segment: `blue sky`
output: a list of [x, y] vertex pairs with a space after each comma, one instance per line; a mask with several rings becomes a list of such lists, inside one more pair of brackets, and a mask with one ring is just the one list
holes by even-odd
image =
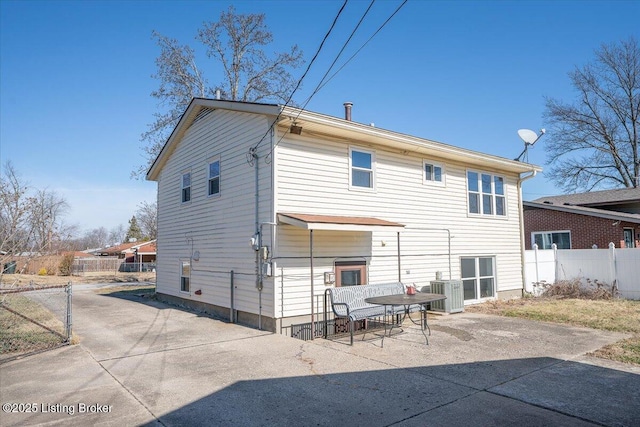
[[[150, 34], [154, 30], [197, 48], [198, 63], [212, 85], [222, 80], [221, 72], [206, 57], [195, 36], [203, 21], [214, 21], [233, 3], [239, 13], [266, 13], [266, 23], [276, 39], [269, 49], [280, 52], [297, 43], [310, 61], [343, 1], [21, 1], [1, 0], [0, 5], [0, 164], [10, 160], [25, 180], [38, 188], [47, 188], [63, 195], [72, 207], [64, 220], [86, 230], [103, 226], [109, 229], [128, 221], [142, 201], [154, 202], [156, 183], [130, 179], [130, 173], [144, 162], [140, 139], [159, 107], [150, 94], [158, 85], [154, 60], [160, 52]], [[353, 101], [353, 120], [392, 130], [514, 159], [524, 147], [516, 132], [519, 128], [543, 129], [544, 96], [570, 101], [575, 96], [566, 73], [593, 60], [593, 53], [600, 45], [640, 36], [640, 1], [428, 1], [410, 0], [382, 31], [308, 103], [308, 110], [343, 117], [343, 101]], [[351, 0], [294, 100], [301, 104], [310, 94], [370, 3]], [[402, 0], [378, 0], [338, 64], [350, 57], [392, 13]], [[524, 185], [525, 200], [560, 193], [542, 174]], [[545, 166], [544, 138], [529, 152], [529, 162]]]

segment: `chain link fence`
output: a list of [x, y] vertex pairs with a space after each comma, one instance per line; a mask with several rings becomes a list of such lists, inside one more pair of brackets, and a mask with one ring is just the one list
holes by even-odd
[[66, 285], [45, 287], [41, 286], [15, 287], [0, 289], [0, 364], [18, 357], [58, 347], [70, 343], [72, 335], [72, 288], [70, 283]]

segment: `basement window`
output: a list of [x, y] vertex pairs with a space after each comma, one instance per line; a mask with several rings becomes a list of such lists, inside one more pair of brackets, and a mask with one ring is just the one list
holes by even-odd
[[491, 256], [485, 257], [461, 257], [461, 277], [463, 284], [464, 301], [475, 301], [494, 297], [496, 290], [496, 264], [495, 257]]
[[180, 292], [190, 292], [190, 260], [180, 260], [181, 267], [180, 276]]

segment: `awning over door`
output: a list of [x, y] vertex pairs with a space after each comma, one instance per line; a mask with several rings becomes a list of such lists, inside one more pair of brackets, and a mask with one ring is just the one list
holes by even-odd
[[281, 224], [287, 224], [304, 229], [309, 230], [310, 291], [311, 295], [311, 332], [312, 340], [315, 336], [315, 311], [314, 306], [316, 299], [314, 280], [314, 260], [313, 251], [314, 245], [313, 240], [314, 230], [360, 231], [370, 232], [383, 230], [397, 232], [398, 247], [398, 281], [401, 281], [400, 248], [400, 233], [404, 228], [403, 224], [393, 222], [371, 217], [358, 217], [302, 214], [278, 213], [278, 222]]
[[280, 223], [287, 224], [309, 230], [328, 230], [351, 231], [376, 231], [380, 230], [393, 231], [401, 231], [406, 227], [402, 224], [379, 219], [371, 217], [360, 217], [340, 216], [301, 214], [278, 213], [278, 220]]

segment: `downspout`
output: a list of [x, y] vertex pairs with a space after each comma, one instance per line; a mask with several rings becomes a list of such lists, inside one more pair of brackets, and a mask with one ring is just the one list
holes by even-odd
[[310, 271], [311, 303], [311, 340], [314, 340], [315, 336], [315, 320], [314, 305], [315, 301], [314, 280], [314, 274], [313, 251], [313, 229], [310, 229], [310, 248], [309, 246], [310, 254]]
[[401, 258], [400, 237], [400, 232], [397, 232], [397, 259], [398, 277], [398, 281], [402, 283], [401, 264]]
[[[260, 242], [259, 206], [259, 157], [255, 148], [251, 148], [250, 153], [254, 161], [255, 173], [255, 232]], [[262, 294], [261, 271], [261, 267], [260, 246], [258, 246], [258, 250], [256, 252], [256, 287], [259, 293], [259, 306], [258, 329], [262, 331], [262, 321], [261, 317], [262, 313]]]
[[525, 266], [525, 252], [524, 219], [523, 209], [522, 190], [522, 183], [525, 181], [535, 177], [537, 174], [537, 170], [532, 170], [530, 175], [527, 175], [518, 179], [517, 183], [518, 189], [519, 213], [519, 222], [521, 242], [521, 273], [522, 277], [523, 293], [526, 289]]

